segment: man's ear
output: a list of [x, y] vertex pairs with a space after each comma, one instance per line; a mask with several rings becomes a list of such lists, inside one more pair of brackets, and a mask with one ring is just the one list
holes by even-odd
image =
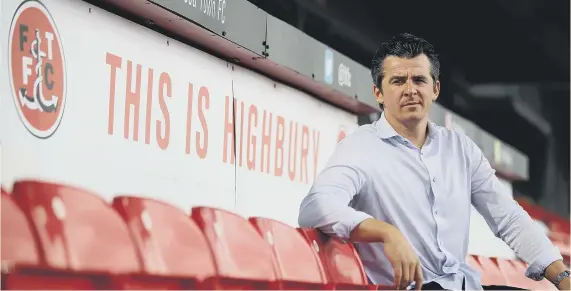
[[440, 90], [440, 81], [436, 81], [433, 88], [433, 93], [434, 93], [433, 97], [433, 101], [436, 101], [439, 96]]
[[373, 85], [373, 92], [375, 96], [378, 103], [383, 104], [384, 100], [384, 97], [382, 93], [382, 90], [375, 85]]

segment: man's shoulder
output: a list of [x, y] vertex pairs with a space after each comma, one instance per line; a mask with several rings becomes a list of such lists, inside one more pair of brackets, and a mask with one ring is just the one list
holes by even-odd
[[356, 135], [365, 135], [363, 136], [375, 135], [376, 133], [376, 128], [375, 123], [367, 123], [369, 124], [364, 124], [357, 127], [357, 128], [353, 133]]
[[374, 125], [375, 124], [366, 124], [358, 126], [354, 131], [353, 131], [346, 136], [342, 141], [344, 143], [361, 143], [367, 140], [369, 140], [376, 137], [376, 129]]
[[336, 152], [340, 153], [349, 154], [354, 158], [368, 152], [371, 147], [376, 144], [375, 142], [377, 138], [376, 130], [373, 124], [366, 124], [357, 127], [357, 128], [347, 134], [343, 139], [339, 141], [336, 148]]

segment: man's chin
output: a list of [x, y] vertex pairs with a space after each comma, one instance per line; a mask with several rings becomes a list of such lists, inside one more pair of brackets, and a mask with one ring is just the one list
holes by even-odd
[[411, 122], [418, 122], [424, 119], [426, 115], [426, 113], [422, 112], [418, 111], [420, 112], [405, 112], [401, 115], [401, 119], [402, 121]]

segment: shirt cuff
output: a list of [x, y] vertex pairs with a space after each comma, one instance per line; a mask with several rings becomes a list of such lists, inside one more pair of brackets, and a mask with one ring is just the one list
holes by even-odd
[[332, 229], [338, 237], [344, 240], [349, 240], [352, 231], [363, 221], [367, 219], [372, 218], [372, 216], [363, 212], [359, 211], [352, 211], [349, 217], [346, 217], [341, 221], [332, 226]]
[[558, 260], [562, 260], [562, 257], [558, 248], [552, 247], [547, 250], [543, 251], [535, 261], [530, 264], [525, 273], [526, 276], [531, 279], [536, 281], [540, 281], [544, 279], [545, 270], [554, 262]]

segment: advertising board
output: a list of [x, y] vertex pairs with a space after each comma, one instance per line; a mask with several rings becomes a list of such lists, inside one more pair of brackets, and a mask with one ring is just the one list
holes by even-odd
[[[22, 179], [37, 179], [72, 185], [92, 190], [108, 201], [116, 195], [135, 195], [156, 198], [186, 210], [201, 205], [224, 208], [245, 216], [269, 217], [296, 226], [299, 203], [334, 150], [338, 141], [357, 127], [357, 117], [309, 95], [239, 66], [234, 65], [81, 1], [69, 0], [2, 1], [0, 33], [3, 60], [0, 75], [1, 183], [9, 191], [14, 181]], [[472, 246], [478, 246], [481, 239], [474, 238]], [[470, 233], [481, 233], [477, 228]]]
[[108, 200], [119, 193], [155, 197], [185, 209], [199, 205], [213, 206], [232, 210], [245, 216], [262, 215], [296, 225], [298, 203], [307, 192], [313, 180], [335, 148], [341, 131], [349, 132], [357, 128], [357, 117], [320, 101], [311, 96], [240, 67], [236, 66], [81, 1], [61, 0], [27, 1], [27, 6], [20, 6], [21, 1], [3, 1], [1, 39], [8, 52], [3, 55], [10, 65], [1, 68], [2, 185], [9, 190], [16, 179], [39, 179], [74, 185], [94, 191]]

